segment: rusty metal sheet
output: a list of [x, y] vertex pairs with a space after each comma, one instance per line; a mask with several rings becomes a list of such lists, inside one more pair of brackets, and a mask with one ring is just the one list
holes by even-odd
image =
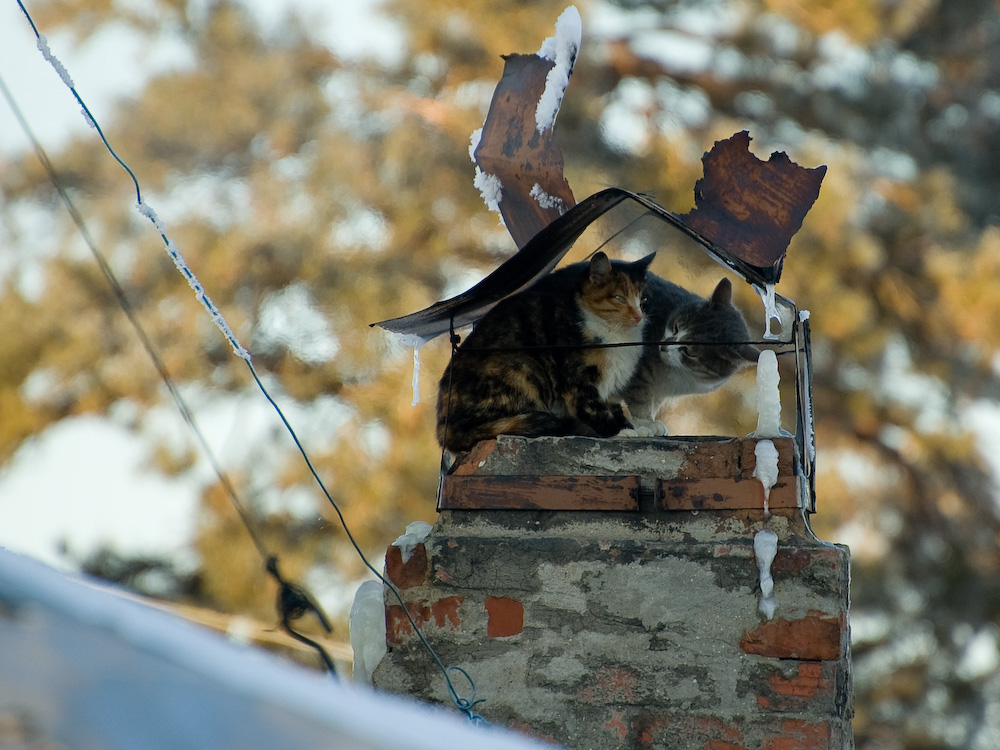
[[509, 232], [519, 248], [576, 203], [568, 182], [563, 175], [563, 154], [557, 143], [554, 126], [540, 133], [536, 128], [535, 109], [546, 86], [546, 78], [555, 63], [535, 55], [512, 54], [505, 57], [504, 73], [495, 90], [479, 143], [474, 153], [474, 160], [483, 172], [497, 177], [503, 187], [499, 208]]
[[774, 152], [765, 163], [749, 151], [750, 135], [743, 130], [729, 138], [718, 142], [703, 157], [703, 176], [695, 185], [696, 208], [679, 218], [685, 225], [719, 249], [755, 269], [764, 283], [775, 283], [779, 280], [788, 244], [818, 196], [826, 167], [804, 168], [792, 162], [784, 152]]

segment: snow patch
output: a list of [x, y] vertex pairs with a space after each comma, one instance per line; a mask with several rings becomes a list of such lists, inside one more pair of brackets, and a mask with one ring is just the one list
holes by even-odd
[[422, 521], [416, 521], [407, 525], [406, 529], [404, 534], [399, 536], [392, 544], [400, 549], [401, 557], [404, 564], [410, 559], [416, 546], [424, 542], [429, 534], [432, 528], [429, 523]]
[[[488, 209], [500, 214], [500, 203], [503, 198], [503, 187], [499, 178], [495, 175], [486, 173], [477, 165], [473, 185], [480, 191], [482, 198]], [[504, 221], [502, 215], [500, 217], [500, 224], [504, 226]]]
[[582, 41], [582, 20], [576, 7], [571, 5], [557, 18], [555, 35], [544, 40], [537, 54], [540, 58], [553, 61], [554, 65], [547, 75], [545, 87], [536, 107], [535, 119], [537, 132], [541, 133], [553, 127]]
[[541, 208], [546, 209], [555, 208], [559, 209], [560, 214], [564, 212], [563, 201], [560, 197], [550, 195], [544, 191], [544, 189], [536, 182], [529, 193], [529, 196], [534, 198]]

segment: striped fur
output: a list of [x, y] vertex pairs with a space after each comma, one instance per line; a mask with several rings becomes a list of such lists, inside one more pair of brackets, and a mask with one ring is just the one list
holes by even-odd
[[528, 289], [497, 304], [478, 324], [453, 356], [440, 381], [437, 408], [437, 437], [442, 447], [454, 452], [468, 451], [478, 441], [504, 434], [531, 436], [576, 434], [608, 437], [631, 425], [621, 405], [608, 400], [612, 393], [623, 389], [637, 369], [642, 347], [582, 348], [589, 344], [642, 342], [644, 316], [642, 300], [646, 272], [653, 255], [633, 263], [612, 262], [602, 253], [597, 253], [589, 263], [575, 264], [547, 276]]

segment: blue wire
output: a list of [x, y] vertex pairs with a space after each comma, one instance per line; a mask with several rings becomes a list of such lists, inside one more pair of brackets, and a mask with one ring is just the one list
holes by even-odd
[[[274, 409], [304, 460], [311, 474], [336, 514], [351, 544], [364, 564], [395, 596], [415, 633], [443, 675], [452, 700], [460, 711], [472, 722], [480, 726], [487, 721], [473, 709], [485, 699], [476, 699], [476, 686], [470, 675], [460, 667], [446, 666], [429, 643], [407, 608], [398, 589], [373, 567], [361, 550], [349, 528], [341, 511], [324, 484], [297, 435], [281, 409], [264, 386], [249, 357], [243, 357], [258, 388]], [[116, 153], [83, 100], [74, 87], [67, 82], [68, 87], [98, 133], [106, 149], [128, 174], [135, 188], [137, 201], [142, 206], [141, 190], [138, 179], [132, 170]], [[471, 698], [464, 698], [459, 695], [450, 677], [451, 670], [462, 674], [470, 684], [472, 694]], [[41, 40], [41, 35], [21, 0], [16, 0], [31, 27], [37, 39]], [[205, 307], [215, 307], [203, 292], [200, 300]], [[165, 233], [160, 231], [160, 235], [169, 248], [170, 242]], [[185, 274], [189, 281], [196, 278], [188, 268]], [[234, 340], [230, 339], [236, 351], [242, 348]], [[251, 531], [254, 542], [258, 541]]]

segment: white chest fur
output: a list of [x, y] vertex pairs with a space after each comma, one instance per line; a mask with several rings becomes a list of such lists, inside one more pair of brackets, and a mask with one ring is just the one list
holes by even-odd
[[[613, 392], [620, 392], [635, 373], [642, 351], [641, 346], [619, 346], [593, 349], [586, 351], [587, 361], [597, 365], [601, 373], [598, 388], [600, 399], [607, 400]], [[584, 331], [588, 337], [600, 343], [610, 344], [641, 343], [643, 325], [614, 326], [588, 310], [583, 310]]]

